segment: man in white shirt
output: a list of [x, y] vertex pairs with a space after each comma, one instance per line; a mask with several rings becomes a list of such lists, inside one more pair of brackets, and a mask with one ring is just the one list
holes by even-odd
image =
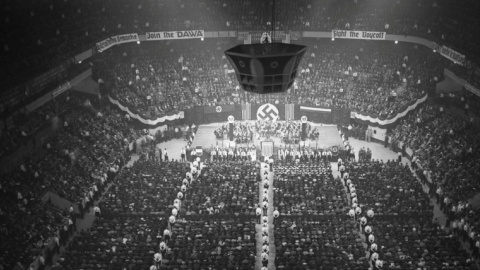
[[275, 221], [276, 221], [280, 214], [278, 210], [279, 209], [275, 209], [273, 212], [273, 223], [275, 226]]
[[184, 162], [187, 160], [185, 159], [186, 157], [186, 150], [183, 148], [182, 147], [181, 154], [181, 161]]

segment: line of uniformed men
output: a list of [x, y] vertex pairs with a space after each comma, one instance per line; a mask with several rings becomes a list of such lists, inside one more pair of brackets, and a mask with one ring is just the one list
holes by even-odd
[[240, 160], [245, 160], [243, 161], [251, 160], [255, 150], [251, 149], [243, 149], [245, 148], [234, 149], [230, 148], [230, 149], [225, 148], [223, 149], [216, 149], [214, 148], [211, 152], [211, 154], [212, 160], [217, 161], [228, 161], [233, 160], [231, 161]]
[[302, 162], [320, 162], [320, 160], [324, 160], [331, 161], [332, 159], [332, 152], [328, 149], [300, 149], [284, 149], [280, 148], [278, 151], [278, 157], [281, 162], [288, 162], [299, 159]]

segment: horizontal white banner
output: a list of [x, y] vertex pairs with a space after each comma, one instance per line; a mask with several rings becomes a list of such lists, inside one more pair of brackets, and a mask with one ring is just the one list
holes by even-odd
[[449, 59], [457, 64], [464, 66], [466, 65], [466, 62], [465, 55], [462, 54], [446, 46], [442, 46], [440, 49], [440, 54], [446, 58]]
[[332, 38], [347, 39], [358, 39], [379, 40], [385, 40], [386, 34], [386, 32], [363, 31], [358, 31], [340, 30], [332, 30]]
[[300, 111], [304, 111], [319, 112], [331, 112], [331, 109], [324, 108], [312, 107], [300, 106]]
[[479, 89], [472, 85], [468, 83], [465, 83], [464, 88], [465, 86], [465, 89], [471, 92], [480, 97], [480, 89]]
[[187, 31], [173, 31], [151, 32], [146, 32], [146, 40], [163, 40], [182, 39], [193, 39], [204, 38], [205, 36], [204, 30], [189, 30]]
[[117, 44], [140, 41], [137, 33], [132, 33], [130, 34], [125, 34], [121, 35], [113, 36], [97, 43], [96, 44], [97, 49], [100, 53], [101, 52]]

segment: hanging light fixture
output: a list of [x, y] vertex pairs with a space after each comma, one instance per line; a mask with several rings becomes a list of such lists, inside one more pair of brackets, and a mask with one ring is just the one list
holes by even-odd
[[303, 56], [307, 50], [307, 46], [293, 44], [281, 43], [275, 43], [275, 0], [273, 0], [272, 7], [271, 36], [267, 31], [263, 33], [259, 44], [250, 44], [238, 45], [225, 51], [225, 55], [232, 65], [239, 83], [243, 90], [256, 93], [263, 94], [285, 92], [292, 86], [297, 75], [297, 70]]

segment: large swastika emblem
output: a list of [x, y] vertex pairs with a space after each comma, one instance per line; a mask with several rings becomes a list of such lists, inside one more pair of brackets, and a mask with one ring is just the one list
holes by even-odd
[[269, 103], [268, 103], [259, 107], [257, 111], [257, 119], [259, 120], [276, 121], [279, 117], [279, 113], [277, 108], [273, 105]]

